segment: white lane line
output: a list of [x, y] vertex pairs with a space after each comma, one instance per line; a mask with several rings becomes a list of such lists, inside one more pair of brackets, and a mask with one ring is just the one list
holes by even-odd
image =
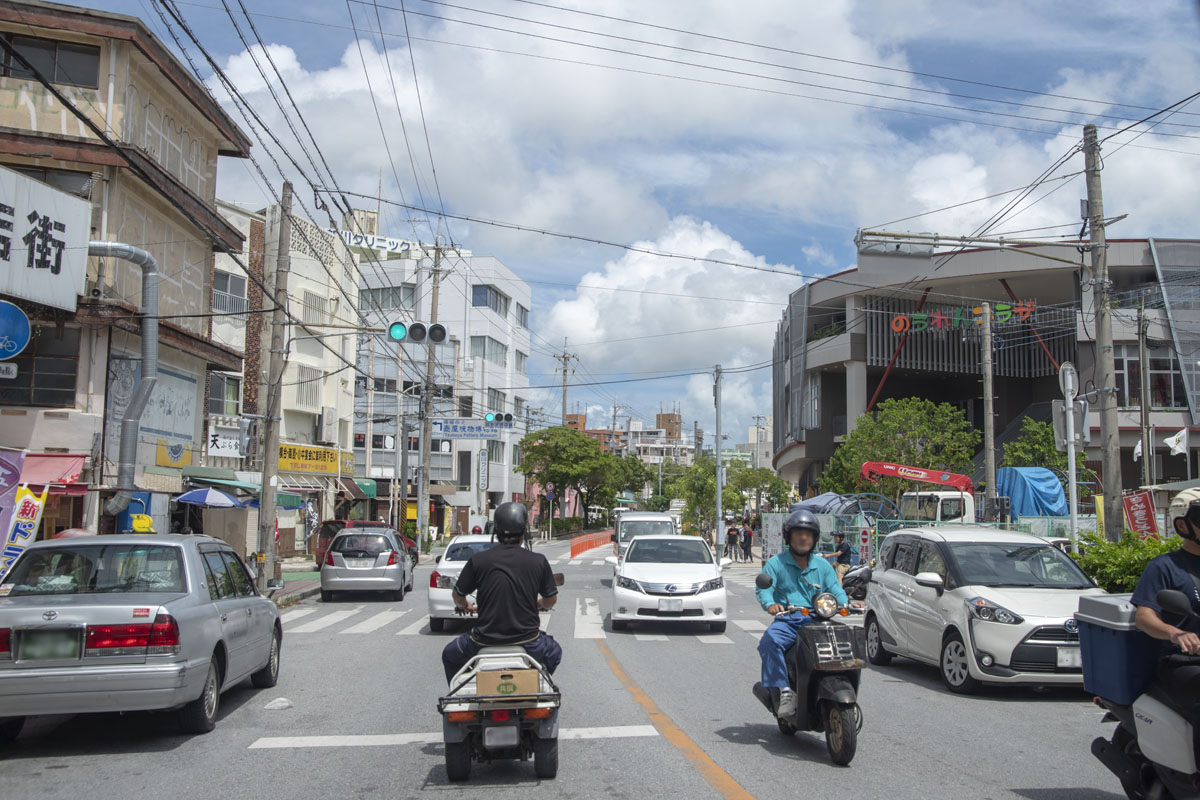
[[667, 641], [670, 639], [666, 635], [660, 634], [636, 633], [634, 635], [635, 640], [640, 641]]
[[407, 609], [399, 611], [387, 611], [381, 612], [339, 633], [343, 634], [364, 634], [372, 632], [393, 622], [408, 613]]
[[355, 615], [361, 612], [362, 606], [351, 609], [341, 610], [330, 613], [312, 621], [308, 622], [288, 631], [289, 634], [295, 634], [316, 632]]
[[[439, 743], [443, 742], [443, 735], [440, 731], [427, 733], [274, 737], [261, 737], [249, 745], [248, 749], [279, 749], [336, 747], [392, 746]], [[572, 728], [559, 729], [559, 740], [576, 740], [659, 737], [659, 731], [652, 725], [629, 725], [623, 726]]]
[[572, 558], [567, 562], [571, 565], [577, 565], [583, 562], [581, 558]]
[[300, 609], [296, 609], [286, 612], [280, 616], [280, 621], [285, 624], [287, 624], [302, 617], [315, 613], [318, 610], [314, 608], [302, 608]]
[[696, 638], [704, 644], [732, 644], [733, 640], [722, 634], [697, 634]]
[[767, 627], [765, 624], [757, 620], [733, 620], [734, 624], [743, 630], [749, 633], [761, 633], [765, 631]]
[[417, 635], [427, 623], [429, 619], [428, 615], [424, 615], [419, 620], [398, 632], [397, 635]]
[[574, 639], [603, 639], [607, 637], [604, 629], [603, 620], [597, 600], [590, 598], [578, 598], [575, 617]]

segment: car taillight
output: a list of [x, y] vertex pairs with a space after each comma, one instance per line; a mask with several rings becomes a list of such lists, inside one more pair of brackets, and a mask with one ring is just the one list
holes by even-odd
[[395, 565], [399, 563], [399, 553], [393, 550], [389, 552], [389, 557], [387, 562], [387, 566], [391, 566]]
[[334, 566], [332, 551], [327, 551], [327, 552], [324, 564], [330, 566]]
[[0, 628], [0, 660], [11, 660], [11, 629], [7, 628]]
[[429, 588], [439, 588], [439, 582], [441, 577], [437, 571], [432, 572], [430, 577]]
[[511, 720], [513, 716], [513, 711], [506, 709], [499, 709], [489, 712], [489, 717], [492, 721], [499, 722], [506, 722]]
[[150, 638], [152, 623], [131, 623], [129, 624], [91, 625], [87, 627], [85, 646], [85, 656], [115, 656], [144, 654]]
[[171, 616], [167, 614], [158, 614], [155, 619], [150, 632], [148, 642], [148, 655], [174, 655], [180, 652], [180, 631], [177, 621]]

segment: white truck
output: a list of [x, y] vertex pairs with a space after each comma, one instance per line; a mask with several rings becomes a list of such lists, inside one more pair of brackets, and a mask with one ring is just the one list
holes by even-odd
[[976, 511], [974, 497], [969, 493], [957, 491], [915, 491], [902, 494], [899, 502], [901, 518], [907, 520], [918, 520], [924, 522], [945, 522], [956, 521], [970, 523], [976, 522]]

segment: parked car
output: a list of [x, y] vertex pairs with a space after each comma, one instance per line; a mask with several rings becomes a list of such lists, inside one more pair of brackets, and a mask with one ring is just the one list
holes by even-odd
[[333, 538], [327, 550], [320, 576], [322, 602], [330, 602], [336, 592], [388, 591], [394, 600], [403, 601], [406, 592], [413, 589], [413, 566], [400, 534], [392, 528], [372, 527], [347, 527]]
[[621, 562], [613, 555], [606, 559], [617, 571], [614, 579], [611, 618], [613, 631], [626, 630], [633, 621], [706, 623], [712, 632], [722, 632], [726, 629], [728, 605], [722, 570], [733, 562], [729, 558], [715, 559], [707, 543], [701, 538], [669, 535], [640, 535], [631, 542]]
[[[318, 529], [312, 547], [317, 568], [321, 570], [327, 560], [327, 552], [330, 543], [337, 534], [346, 528], [386, 528], [395, 530], [390, 523], [380, 521], [358, 520], [325, 520]], [[407, 553], [414, 567], [418, 564], [419, 554], [416, 542], [401, 534], [397, 534], [403, 542]]]
[[[432, 631], [439, 632], [443, 630], [447, 620], [462, 619], [455, 612], [455, 606], [452, 597], [452, 589], [457, 578], [470, 556], [497, 545], [493, 536], [485, 534], [467, 534], [457, 536], [451, 539], [442, 555], [437, 557], [435, 567], [430, 577], [428, 596], [429, 625]], [[472, 595], [467, 598], [473, 603], [476, 598]]]
[[[276, 685], [283, 634], [276, 605], [257, 591], [240, 557], [223, 541], [200, 535], [114, 535], [33, 542], [18, 558], [0, 583], [0, 708], [7, 717], [0, 720], [0, 735], [15, 739], [26, 716], [36, 715], [178, 709], [181, 726], [191, 733], [205, 733], [215, 726], [221, 694], [248, 678], [260, 689]], [[282, 586], [282, 580], [268, 583], [272, 592]]]
[[884, 666], [897, 654], [940, 667], [943, 682], [952, 692], [969, 693], [984, 683], [1019, 684], [1082, 684], [1082, 667], [1077, 624], [1073, 617], [1082, 595], [1103, 594], [1067, 554], [1043, 539], [1031, 535], [970, 526], [947, 525], [935, 528], [904, 529], [886, 536], [871, 576], [867, 599], [869, 607], [865, 621], [868, 657], [875, 665]]
[[612, 539], [614, 546], [614, 554], [619, 559], [623, 558], [634, 536], [651, 535], [670, 535], [680, 533], [669, 513], [653, 512], [627, 511], [620, 516], [615, 524]]

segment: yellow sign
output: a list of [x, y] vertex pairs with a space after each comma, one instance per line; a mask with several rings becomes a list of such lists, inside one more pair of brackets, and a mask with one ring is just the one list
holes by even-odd
[[354, 475], [354, 456], [352, 452], [338, 451], [334, 449], [285, 443], [279, 445], [278, 458], [278, 469], [282, 472], [296, 472], [335, 475]]
[[192, 451], [190, 443], [183, 443], [169, 444], [165, 439], [158, 439], [156, 451], [156, 466], [180, 467], [192, 465]]

